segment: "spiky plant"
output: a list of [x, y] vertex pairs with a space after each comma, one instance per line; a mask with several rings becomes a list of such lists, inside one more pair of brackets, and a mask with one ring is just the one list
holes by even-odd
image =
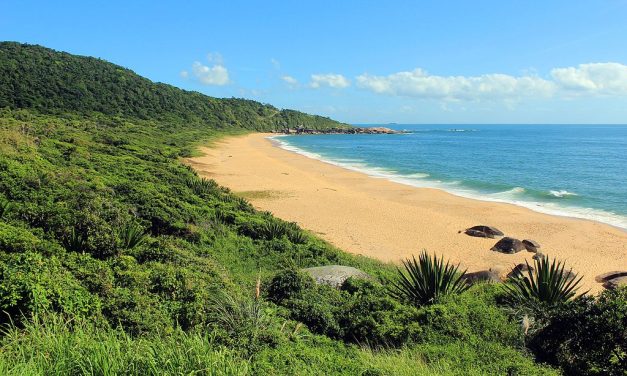
[[432, 256], [423, 251], [419, 256], [418, 261], [413, 255], [411, 259], [403, 260], [404, 272], [399, 268], [398, 270], [399, 278], [392, 282], [391, 294], [398, 299], [407, 301], [417, 306], [436, 303], [441, 297], [452, 294], [457, 294], [467, 290], [469, 286], [463, 278], [465, 272], [459, 272], [459, 266], [450, 264], [447, 260], [445, 264], [443, 257]]
[[283, 222], [277, 221], [269, 221], [264, 223], [261, 229], [262, 236], [267, 239], [279, 238], [285, 235], [288, 235], [290, 230], [287, 224]]
[[65, 247], [68, 251], [77, 252], [84, 252], [87, 244], [87, 237], [80, 231], [75, 228], [72, 228], [68, 236], [63, 241]]
[[130, 223], [120, 228], [118, 233], [119, 245], [121, 249], [131, 250], [145, 242], [146, 236], [144, 229], [140, 226], [136, 224]]
[[583, 277], [579, 277], [570, 270], [566, 271], [564, 263], [544, 256], [534, 261], [534, 267], [532, 268], [527, 261], [527, 271], [515, 273], [509, 278], [509, 283], [505, 285], [506, 291], [510, 298], [516, 302], [525, 303], [543, 303], [549, 305], [555, 305], [568, 302], [576, 296], [581, 281]]
[[195, 176], [187, 178], [186, 183], [188, 187], [198, 195], [207, 195], [217, 190], [218, 185], [213, 179], [198, 178]]

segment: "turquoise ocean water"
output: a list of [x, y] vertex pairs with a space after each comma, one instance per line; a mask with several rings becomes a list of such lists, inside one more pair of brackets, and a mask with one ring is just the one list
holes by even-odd
[[315, 135], [274, 137], [281, 147], [346, 168], [412, 186], [439, 188], [460, 196], [484, 200], [511, 203], [527, 207], [540, 212], [595, 220], [627, 229], [627, 125], [399, 125], [387, 127], [408, 130], [412, 133], [393, 135]]

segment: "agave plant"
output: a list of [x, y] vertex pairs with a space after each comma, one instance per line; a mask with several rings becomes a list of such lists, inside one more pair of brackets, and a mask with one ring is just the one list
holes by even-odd
[[443, 257], [438, 258], [430, 255], [423, 251], [420, 255], [418, 260], [414, 257], [403, 261], [405, 272], [398, 268], [399, 280], [392, 282], [391, 294], [398, 299], [407, 301], [417, 306], [436, 303], [442, 296], [460, 293], [468, 289], [469, 285], [462, 278], [465, 272], [459, 272], [459, 266], [444, 262]]
[[289, 235], [290, 230], [287, 224], [283, 222], [277, 221], [269, 221], [264, 223], [261, 229], [262, 236], [267, 239], [271, 239], [283, 237], [281, 236], [285, 235]]
[[63, 241], [65, 247], [68, 251], [77, 252], [84, 252], [87, 244], [87, 237], [80, 231], [75, 228], [72, 228], [68, 236]]
[[145, 241], [146, 237], [145, 231], [138, 225], [129, 223], [124, 226], [120, 229], [118, 233], [118, 237], [120, 242], [119, 246], [123, 249], [130, 250], [140, 245]]
[[527, 261], [527, 271], [515, 273], [510, 277], [510, 283], [505, 285], [506, 290], [509, 296], [515, 301], [526, 303], [529, 302], [538, 302], [550, 305], [554, 305], [567, 302], [576, 296], [582, 277], [578, 277], [571, 269], [567, 271], [565, 269], [565, 264], [554, 259], [551, 260], [545, 256], [538, 260], [534, 260], [534, 266], [532, 269]]
[[218, 186], [216, 182], [212, 179], [198, 178], [194, 176], [188, 178], [186, 182], [187, 186], [194, 191], [197, 195], [206, 195], [211, 193], [215, 191]]

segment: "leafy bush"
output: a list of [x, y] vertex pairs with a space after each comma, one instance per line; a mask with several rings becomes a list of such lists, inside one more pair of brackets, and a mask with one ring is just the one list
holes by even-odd
[[561, 305], [550, 311], [548, 324], [533, 334], [529, 340], [528, 346], [535, 354], [539, 360], [560, 366], [566, 374], [579, 375], [624, 375], [627, 368], [627, 288], [613, 290], [606, 290], [597, 297], [584, 297], [577, 299], [566, 305]]
[[294, 269], [286, 269], [276, 274], [272, 279], [267, 289], [267, 295], [269, 300], [276, 303], [281, 303], [287, 299], [299, 297], [306, 291], [312, 289], [314, 285], [314, 281], [309, 275]]
[[413, 257], [403, 261], [403, 265], [407, 274], [398, 269], [399, 278], [392, 283], [391, 291], [392, 295], [399, 299], [407, 301], [417, 306], [436, 303], [441, 297], [451, 294], [457, 294], [466, 290], [470, 286], [461, 278], [465, 272], [460, 273], [457, 266], [450, 265], [447, 261], [445, 265], [442, 256], [439, 260], [436, 256], [432, 256], [423, 251], [420, 255], [418, 261]]

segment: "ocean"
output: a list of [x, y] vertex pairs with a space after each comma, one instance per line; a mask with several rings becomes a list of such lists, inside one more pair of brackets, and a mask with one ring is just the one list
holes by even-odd
[[411, 186], [438, 188], [459, 196], [482, 200], [511, 203], [545, 213], [594, 220], [627, 229], [627, 125], [384, 125], [380, 125], [399, 130], [409, 130], [406, 134], [384, 135], [314, 135], [274, 136], [282, 148], [346, 168]]

